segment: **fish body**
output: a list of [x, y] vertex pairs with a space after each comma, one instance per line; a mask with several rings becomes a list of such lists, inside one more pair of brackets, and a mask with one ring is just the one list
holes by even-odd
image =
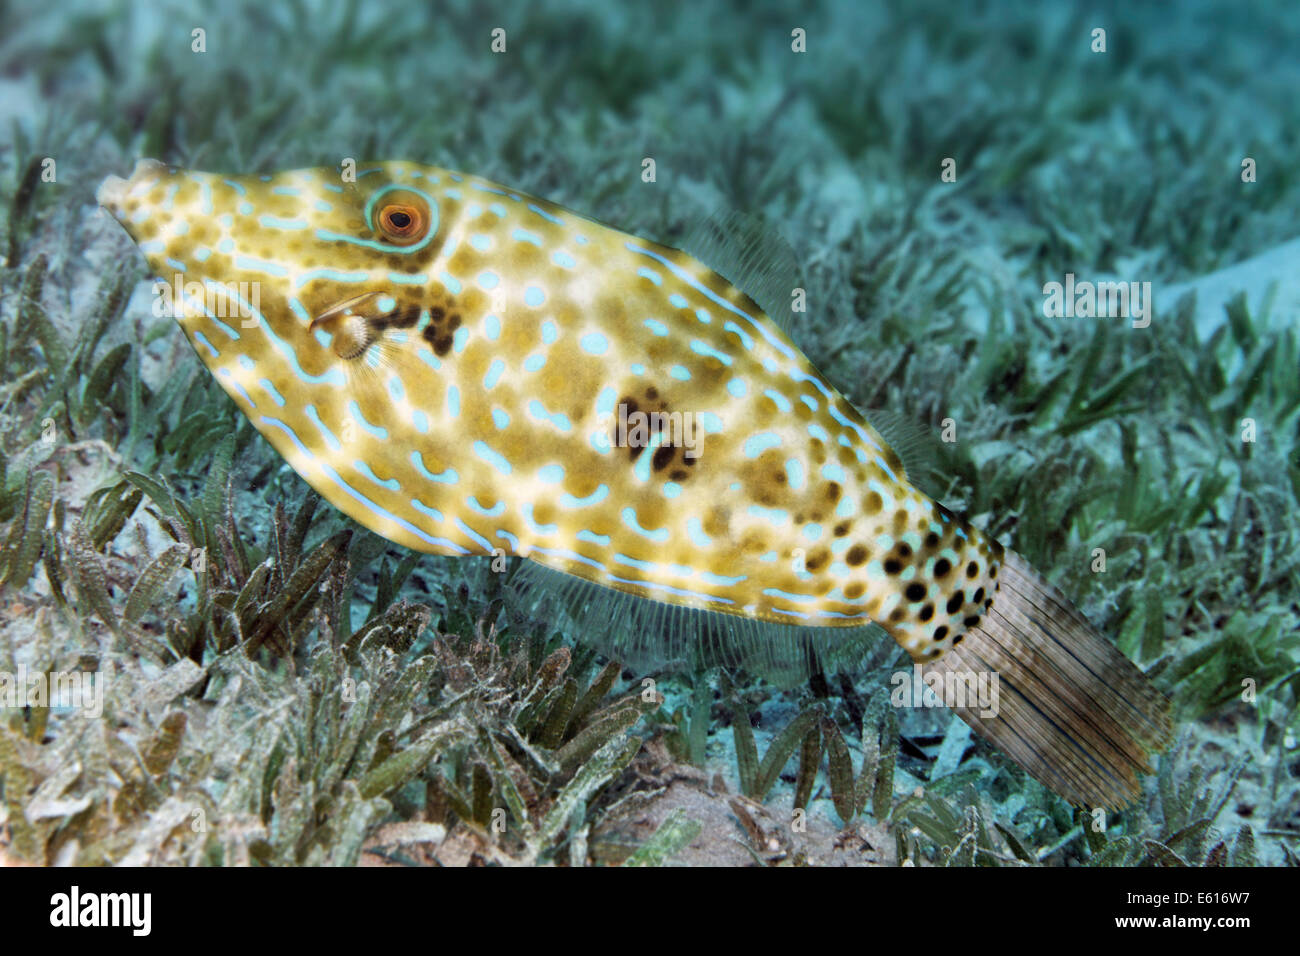
[[[391, 541], [422, 551], [453, 555], [511, 554], [637, 597], [761, 621], [827, 628], [880, 624], [917, 662], [956, 667], [962, 640], [979, 634], [978, 665], [1008, 672], [1023, 651], [983, 647], [1015, 600], [1000, 597], [1006, 569], [1025, 593], [1045, 584], [1009, 551], [917, 490], [890, 446], [747, 294], [686, 253], [625, 233], [545, 201], [470, 175], [398, 161], [361, 165], [350, 182], [329, 168], [229, 178], [142, 161], [129, 180], [106, 179], [98, 199], [123, 223], [161, 277], [174, 314], [201, 359], [244, 413], [300, 475], [339, 509]], [[1105, 774], [1119, 782], [1082, 788], [1089, 762], [1048, 784], [1084, 803], [1132, 791], [1132, 767], [1167, 725], [1156, 695], [1134, 707], [1152, 727], [1120, 742]], [[1039, 774], [1033, 747], [1018, 759]]]

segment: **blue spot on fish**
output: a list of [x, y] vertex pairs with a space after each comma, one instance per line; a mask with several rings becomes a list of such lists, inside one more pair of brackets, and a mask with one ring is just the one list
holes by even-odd
[[478, 502], [475, 496], [471, 495], [466, 500], [471, 509], [486, 517], [497, 517], [504, 513], [506, 509], [505, 502], [499, 501], [490, 509], [486, 508]]
[[789, 413], [792, 409], [792, 404], [784, 395], [772, 389], [766, 389], [763, 394], [774, 402], [782, 413]]
[[604, 355], [610, 346], [608, 340], [602, 333], [585, 333], [580, 340], [580, 345], [584, 352], [595, 355]]
[[364, 476], [378, 485], [392, 491], [396, 491], [400, 489], [399, 483], [394, 479], [382, 479], [376, 476], [369, 466], [365, 461], [359, 459], [354, 462], [354, 467]]
[[759, 457], [764, 451], [782, 445], [782, 440], [779, 435], [772, 432], [762, 432], [747, 438], [742, 449], [747, 458], [753, 459]]
[[670, 534], [666, 528], [656, 529], [645, 529], [640, 525], [636, 511], [633, 507], [628, 506], [622, 509], [621, 515], [623, 522], [627, 527], [643, 537], [657, 543], [662, 543], [669, 540]]
[[528, 209], [550, 222], [558, 225], [563, 222], [558, 218], [545, 211], [536, 205], [529, 203]]
[[259, 384], [279, 407], [283, 408], [287, 402], [284, 398], [269, 379], [263, 378], [259, 380]]
[[426, 479], [437, 483], [456, 484], [459, 480], [458, 474], [454, 469], [449, 467], [441, 473], [434, 473], [427, 468], [420, 452], [417, 450], [412, 452], [410, 457], [412, 462]]
[[498, 452], [480, 440], [476, 440], [472, 447], [474, 452], [478, 457], [494, 467], [503, 475], [510, 475], [512, 468], [510, 462]]
[[694, 338], [690, 344], [691, 349], [698, 354], [715, 359], [725, 366], [730, 366], [733, 361], [731, 357], [714, 349], [703, 342]]
[[605, 484], [601, 484], [595, 491], [583, 498], [578, 498], [566, 493], [561, 496], [560, 502], [563, 507], [570, 509], [592, 506], [604, 500], [609, 495], [609, 489]]
[[322, 420], [317, 410], [313, 404], [309, 404], [305, 407], [305, 411], [325, 439], [330, 449], [337, 452], [342, 448], [341, 444], [337, 438]]

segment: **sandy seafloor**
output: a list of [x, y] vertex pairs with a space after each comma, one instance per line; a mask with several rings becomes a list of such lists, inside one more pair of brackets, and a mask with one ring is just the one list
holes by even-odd
[[[0, 708], [0, 855], [27, 862], [619, 860], [671, 814], [699, 825], [664, 858], [676, 863], [831, 862], [857, 865], [949, 861], [974, 817], [980, 864], [1295, 863], [1300, 829], [1298, 590], [1300, 465], [1298, 73], [1300, 7], [1286, 3], [814, 3], [341, 5], [20, 3], [0, 6], [0, 217], [6, 224], [0, 319], [6, 325], [0, 443], [7, 467], [0, 529], [9, 562], [33, 472], [47, 471], [63, 515], [44, 547], [66, 548], [95, 491], [134, 471], [166, 480], [186, 502], [202, 500], [217, 444], [239, 419], [177, 332], [153, 316], [142, 258], [92, 200], [97, 183], [144, 157], [244, 174], [339, 162], [341, 157], [405, 158], [475, 172], [671, 245], [706, 218], [737, 210], [760, 216], [791, 245], [810, 304], [792, 335], [828, 379], [862, 407], [884, 408], [936, 430], [951, 417], [961, 437], [938, 455], [927, 487], [1030, 558], [1146, 669], [1175, 703], [1179, 740], [1135, 806], [1090, 840], [1067, 808], [942, 711], [904, 711], [892, 796], [844, 826], [824, 767], [813, 785], [807, 834], [787, 832], [798, 759], [752, 809], [768, 837], [746, 828], [728, 797], [740, 789], [730, 697], [745, 700], [760, 756], [782, 728], [815, 701], [841, 728], [859, 768], [860, 707], [903, 665], [888, 647], [826, 693], [770, 687], [750, 675], [656, 675], [666, 703], [632, 730], [646, 742], [635, 763], [581, 809], [567, 830], [531, 850], [440, 810], [429, 781], [442, 773], [468, 787], [484, 754], [450, 747], [399, 787], [358, 795], [344, 784], [372, 767], [350, 766], [322, 814], [347, 812], [346, 823], [314, 830], [289, 810], [309, 803], [301, 730], [316, 629], [290, 654], [261, 653], [235, 667], [213, 648], [193, 650], [194, 680], [160, 647], [169, 622], [200, 613], [192, 570], [180, 569], [144, 613], [114, 633], [84, 571], [53, 594], [44, 559], [0, 592], [0, 670], [29, 665], [112, 669], [116, 691], [93, 732], [57, 709], [35, 732], [28, 712]], [[277, 502], [293, 512], [307, 489], [245, 425], [230, 470], [235, 533], [265, 554]], [[416, 656], [440, 633], [470, 634], [486, 605], [449, 560], [424, 558], [398, 597], [429, 606], [431, 623], [405, 652]], [[147, 500], [96, 551], [109, 603], [121, 616], [140, 574], [172, 541]], [[1045, 282], [1079, 280], [1150, 283], [1152, 321], [1043, 315]], [[353, 540], [353, 626], [364, 623], [380, 577], [407, 555], [359, 531]], [[129, 297], [70, 377], [70, 351], [124, 269]], [[709, 682], [708, 737], [684, 744], [699, 681]], [[122, 747], [166, 754], [148, 781], [124, 768]], [[148, 400], [180, 378], [206, 390], [157, 411]], [[93, 401], [75, 409], [102, 358], [126, 344]], [[198, 411], [212, 418], [185, 445], [167, 448], [166, 435]], [[347, 522], [322, 505], [307, 540], [317, 544]], [[564, 774], [532, 781], [540, 813], [564, 786]], [[180, 831], [196, 805], [216, 821], [206, 837]], [[53, 182], [23, 180], [44, 158], [56, 161]], [[34, 262], [45, 272], [34, 307], [27, 297]], [[45, 417], [57, 423], [54, 442], [36, 453]], [[1108, 551], [1106, 574], [1089, 570], [1095, 547]], [[18, 796], [20, 779], [38, 788], [37, 808]], [[388, 714], [401, 741], [412, 719]]]

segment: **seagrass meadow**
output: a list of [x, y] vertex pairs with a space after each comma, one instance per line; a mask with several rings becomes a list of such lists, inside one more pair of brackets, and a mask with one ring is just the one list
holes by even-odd
[[[414, 3], [395, 14], [366, 4], [0, 4], [0, 853], [0, 862], [33, 864], [388, 865], [1286, 866], [1300, 864], [1300, 414], [1299, 69], [1300, 15], [1287, 5], [1191, 0], [1143, 13], [1124, 4], [864, 3], [613, 5], [572, 1], [542, 4]], [[464, 170], [672, 247], [740, 213], [790, 247], [768, 284], [803, 292], [788, 335], [835, 389], [909, 439], [909, 477], [952, 511], [1028, 559], [1171, 700], [1175, 739], [1122, 810], [1087, 812], [1054, 795], [945, 708], [900, 705], [894, 686], [913, 661], [889, 638], [771, 666], [717, 666], [657, 632], [614, 637], [617, 615], [584, 615], [522, 577], [520, 560], [422, 555], [381, 538], [320, 498], [233, 403], [163, 308], [143, 255], [94, 199], [101, 180], [127, 175], [141, 157], [239, 177], [389, 158]], [[1052, 313], [1050, 284], [1133, 283], [1129, 314]], [[93, 689], [97, 706], [27, 690], [61, 675]]]

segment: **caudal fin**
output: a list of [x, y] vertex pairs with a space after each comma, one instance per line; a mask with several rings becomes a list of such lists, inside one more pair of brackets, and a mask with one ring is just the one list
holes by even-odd
[[960, 717], [1051, 790], [1080, 807], [1119, 808], [1140, 793], [1139, 772], [1152, 772], [1147, 754], [1168, 748], [1172, 734], [1169, 702], [1134, 665], [1094, 629], [1066, 597], [1029, 566], [1023, 558], [1008, 549], [995, 601], [978, 625], [967, 631], [961, 644], [926, 668], [927, 672], [963, 674], [997, 672], [999, 691], [995, 716], [985, 716], [978, 705], [954, 708]]

